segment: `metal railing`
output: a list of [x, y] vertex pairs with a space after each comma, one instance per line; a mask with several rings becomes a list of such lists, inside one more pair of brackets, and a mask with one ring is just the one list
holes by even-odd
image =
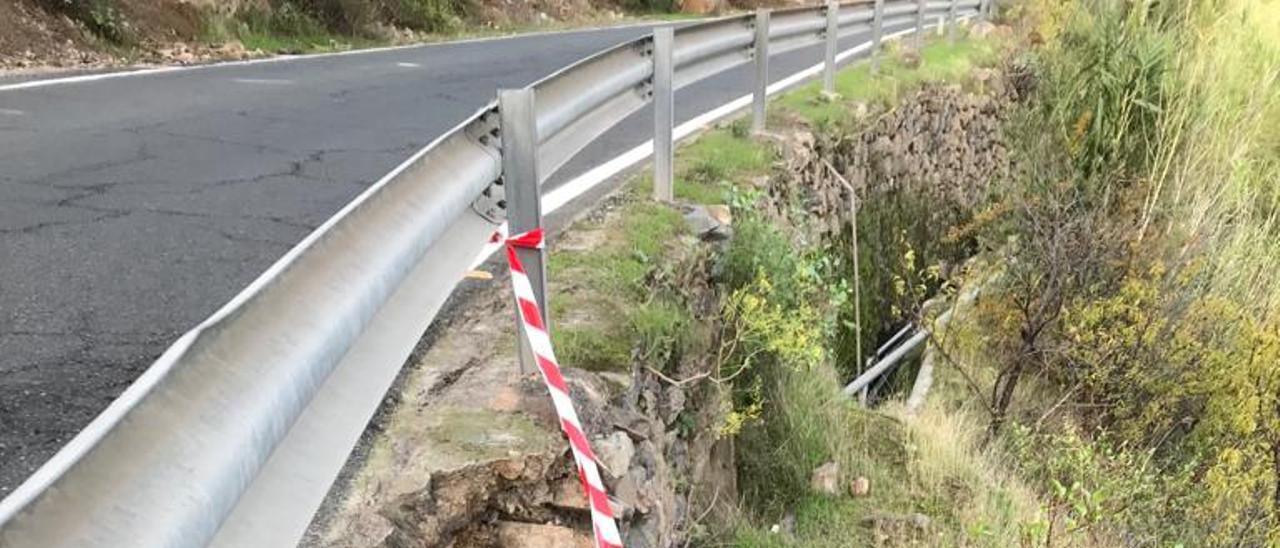
[[754, 115], [757, 128], [763, 127], [768, 57], [826, 42], [826, 74], [834, 73], [836, 40], [884, 29], [913, 25], [918, 36], [928, 22], [985, 12], [988, 0], [875, 0], [731, 16], [667, 31], [609, 48], [529, 86], [536, 98], [530, 112], [501, 112], [493, 102], [412, 156], [300, 242], [224, 307], [179, 339], [116, 400], [0, 505], [0, 548], [80, 546], [128, 547], [289, 546], [299, 539], [381, 399], [430, 322], [508, 211], [522, 228], [538, 220], [538, 185], [604, 132], [659, 97], [655, 165], [668, 170], [660, 197], [670, 197], [672, 99], [674, 91], [736, 66], [757, 62]]

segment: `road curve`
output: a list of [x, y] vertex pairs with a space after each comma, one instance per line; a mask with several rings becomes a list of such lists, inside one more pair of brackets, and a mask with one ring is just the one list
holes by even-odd
[[[173, 340], [217, 309], [320, 223], [406, 157], [492, 99], [497, 88], [523, 86], [595, 51], [650, 32], [645, 26], [539, 35], [151, 73], [7, 89], [0, 84], [0, 498], [12, 490], [136, 378]], [[641, 111], [599, 139], [552, 178], [551, 187], [651, 137], [650, 113]], [[747, 92], [752, 71], [742, 66], [680, 91], [676, 119], [686, 120]], [[819, 61], [821, 54], [816, 46], [772, 59], [770, 76], [776, 80]], [[861, 36], [848, 38], [846, 46], [867, 39]]]

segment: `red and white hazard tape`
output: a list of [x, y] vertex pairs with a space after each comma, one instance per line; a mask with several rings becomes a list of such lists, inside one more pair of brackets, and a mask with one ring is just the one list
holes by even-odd
[[[596, 547], [601, 548], [622, 547], [620, 535], [613, 518], [608, 496], [599, 472], [596, 457], [591, 449], [570, 397], [568, 388], [555, 357], [549, 337], [542, 320], [542, 315], [530, 282], [516, 252], [516, 248], [542, 249], [544, 244], [542, 228], [504, 239], [511, 272], [512, 286], [527, 341], [550, 394], [563, 431], [569, 439], [571, 449], [590, 507]], [[501, 241], [502, 233], [494, 234], [494, 241]]]

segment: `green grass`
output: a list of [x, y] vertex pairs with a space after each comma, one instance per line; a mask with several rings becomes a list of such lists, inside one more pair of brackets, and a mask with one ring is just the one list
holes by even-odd
[[[906, 530], [885, 532], [898, 541], [996, 546], [1017, 535], [1018, 524], [1026, 520], [1035, 500], [1017, 485], [993, 474], [974, 444], [976, 427], [932, 410], [923, 421], [904, 422], [898, 415], [866, 411], [837, 396], [838, 375], [830, 362], [807, 368], [774, 363], [742, 377], [739, 390], [759, 390], [765, 402], [760, 420], [748, 421], [738, 436], [739, 482], [745, 512], [740, 520], [707, 544], [743, 546], [876, 546], [875, 535], [863, 522], [872, 512], [925, 513], [936, 523], [928, 536]], [[562, 359], [567, 365], [604, 370], [626, 370], [634, 360], [661, 365], [674, 349], [695, 346], [697, 324], [675, 294], [653, 283], [681, 249], [690, 249], [680, 212], [647, 198], [652, 179], [643, 174], [631, 182], [622, 205], [604, 220], [586, 223], [574, 231], [603, 231], [602, 243], [586, 250], [552, 251], [549, 268], [553, 283], [569, 284], [552, 302], [552, 333]], [[843, 100], [821, 103], [816, 85], [790, 93], [774, 103], [775, 110], [789, 111], [823, 124], [845, 114], [854, 100], [892, 104], [898, 95], [926, 80], [958, 79], [994, 54], [988, 44], [963, 39], [955, 44], [931, 43], [924, 53], [924, 69], [910, 70], [888, 61], [881, 77], [872, 78], [864, 65], [842, 70], [837, 81]], [[771, 146], [749, 134], [744, 120], [706, 132], [677, 152], [676, 199], [705, 205], [733, 202], [731, 192], [773, 169], [776, 155]], [[782, 229], [735, 209], [735, 237], [723, 262], [725, 284], [730, 290], [752, 284], [758, 272], [769, 272], [768, 300], [779, 307], [796, 307], [819, 292], [797, 286], [802, 257]], [[830, 459], [841, 463], [841, 493], [833, 497], [811, 492], [808, 478], [814, 468]], [[871, 479], [871, 496], [854, 499], [845, 490], [858, 475]], [[767, 532], [790, 511], [795, 515], [795, 538]], [[958, 493], [967, 497], [967, 504], [953, 504]]]
[[819, 126], [850, 121], [855, 115], [853, 106], [860, 102], [869, 106], [892, 107], [903, 93], [927, 81], [960, 81], [975, 68], [995, 58], [996, 50], [992, 42], [961, 36], [953, 43], [937, 39], [927, 41], [921, 53], [921, 62], [919, 68], [909, 68], [903, 64], [901, 45], [887, 49], [879, 75], [873, 77], [867, 60], [837, 72], [835, 87], [837, 98], [824, 96], [820, 82], [812, 83], [785, 95], [776, 103], [779, 107], [772, 116], [777, 119], [791, 113]]
[[680, 150], [676, 162], [675, 196], [678, 200], [700, 204], [722, 204], [727, 202], [726, 192], [731, 188], [742, 186], [748, 178], [768, 174], [774, 160], [774, 153], [769, 146], [749, 136], [743, 119], [729, 125], [706, 132]]
[[552, 281], [554, 298], [550, 309], [553, 341], [561, 359], [566, 365], [593, 370], [628, 370], [632, 364], [633, 350], [641, 360], [659, 359], [668, 352], [688, 345], [691, 320], [688, 314], [666, 290], [651, 283], [651, 273], [669, 263], [686, 230], [682, 215], [672, 207], [650, 201], [647, 196], [647, 185], [633, 184], [626, 189], [621, 207], [602, 221], [574, 228], [579, 231], [598, 231], [604, 235], [599, 244], [588, 249], [554, 250], [548, 262], [548, 276]]

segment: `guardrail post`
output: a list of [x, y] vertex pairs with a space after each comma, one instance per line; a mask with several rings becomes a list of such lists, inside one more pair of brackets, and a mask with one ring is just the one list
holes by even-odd
[[926, 0], [917, 0], [916, 5], [916, 16], [915, 21], [916, 31], [914, 37], [915, 49], [918, 51], [922, 49], [923, 45], [923, 38], [925, 30], [924, 18], [926, 6]]
[[825, 52], [823, 79], [825, 92], [834, 94], [835, 90], [836, 55], [839, 35], [838, 26], [838, 15], [839, 5], [836, 0], [828, 0], [826, 11]]
[[873, 37], [871, 59], [871, 73], [874, 75], [879, 73], [880, 65], [881, 48], [883, 37], [883, 22], [884, 0], [875, 0], [873, 15]]
[[957, 15], [958, 5], [958, 0], [950, 0], [950, 3], [947, 16], [948, 17], [947, 26], [947, 39], [949, 43], [954, 43], [956, 38]]
[[[533, 89], [500, 89], [498, 98], [501, 123], [503, 184], [507, 203], [508, 232], [513, 235], [542, 227], [541, 200], [538, 184], [537, 153], [538, 142]], [[525, 268], [543, 316], [543, 324], [549, 332], [549, 316], [547, 303], [545, 254], [543, 250], [519, 248], [516, 252]], [[533, 355], [524, 337], [520, 337], [520, 369], [523, 374], [537, 369]], [[518, 308], [514, 318], [520, 333], [524, 328]]]
[[653, 35], [654, 45], [653, 70], [654, 115], [654, 199], [661, 201], [673, 201], [673, 140], [674, 118], [673, 72], [673, 50], [674, 32], [671, 26], [655, 28]]
[[755, 19], [755, 38], [754, 43], [755, 69], [755, 79], [753, 91], [753, 114], [752, 127], [753, 131], [759, 133], [765, 129], [766, 122], [767, 89], [769, 81], [768, 73], [769, 41], [769, 11], [757, 8]]

